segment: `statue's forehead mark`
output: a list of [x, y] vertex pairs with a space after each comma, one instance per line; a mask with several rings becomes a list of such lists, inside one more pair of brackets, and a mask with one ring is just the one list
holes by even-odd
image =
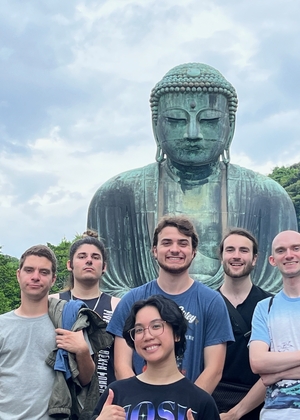
[[190, 103], [190, 107], [191, 109], [195, 109], [196, 107], [196, 102], [192, 100]]

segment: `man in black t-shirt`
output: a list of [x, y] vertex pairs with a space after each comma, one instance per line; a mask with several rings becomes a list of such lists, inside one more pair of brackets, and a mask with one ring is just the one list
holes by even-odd
[[258, 420], [260, 411], [264, 400], [266, 389], [258, 375], [253, 374], [249, 361], [248, 341], [250, 337], [252, 316], [257, 302], [271, 295], [252, 283], [250, 274], [256, 264], [258, 251], [257, 241], [250, 232], [240, 228], [234, 228], [222, 240], [219, 250], [224, 272], [224, 281], [219, 290], [226, 303], [229, 313], [235, 338], [235, 342], [228, 343], [226, 358], [222, 378], [213, 395], [219, 410], [221, 420], [241, 419], [246, 420]]

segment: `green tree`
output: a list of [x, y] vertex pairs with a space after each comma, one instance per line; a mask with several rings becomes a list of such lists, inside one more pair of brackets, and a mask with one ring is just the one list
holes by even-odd
[[288, 167], [283, 166], [281, 167], [275, 167], [271, 174], [269, 176], [280, 184], [286, 190], [293, 202], [295, 208], [297, 219], [298, 227], [298, 231], [300, 231], [300, 163], [296, 163]]
[[18, 268], [18, 259], [1, 253], [1, 247], [0, 250], [0, 312], [1, 314], [14, 309], [18, 307], [20, 303], [20, 293], [19, 286], [18, 282], [16, 278], [16, 272]]
[[69, 276], [69, 272], [67, 269], [67, 262], [69, 258], [69, 250], [72, 243], [73, 242], [67, 241], [64, 237], [61, 242], [57, 246], [47, 242], [47, 246], [52, 249], [56, 256], [58, 265], [57, 268], [57, 278], [55, 283], [52, 288], [50, 293], [56, 293], [61, 290], [62, 290]]

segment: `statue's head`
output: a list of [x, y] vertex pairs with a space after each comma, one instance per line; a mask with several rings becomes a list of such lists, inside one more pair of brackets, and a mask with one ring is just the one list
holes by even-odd
[[235, 117], [238, 101], [234, 87], [214, 68], [201, 63], [188, 63], [176, 67], [170, 70], [152, 90], [150, 100], [152, 113], [153, 129], [158, 149], [156, 159], [160, 163], [167, 155], [170, 160], [179, 164], [189, 166], [201, 166], [218, 160], [221, 155], [225, 163], [229, 163], [229, 148], [233, 137], [235, 125]]

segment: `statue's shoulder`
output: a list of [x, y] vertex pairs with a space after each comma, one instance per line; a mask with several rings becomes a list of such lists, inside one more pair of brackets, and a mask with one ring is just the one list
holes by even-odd
[[113, 190], [117, 189], [121, 187], [134, 187], [136, 183], [140, 183], [142, 179], [148, 178], [155, 179], [158, 177], [158, 163], [153, 163], [143, 167], [137, 168], [123, 172], [111, 178], [104, 183], [98, 190]]
[[228, 164], [228, 178], [229, 182], [234, 181], [242, 183], [247, 183], [258, 191], [261, 190], [265, 195], [267, 191], [274, 193], [287, 195], [287, 194], [283, 187], [278, 183], [271, 178], [267, 176], [241, 166], [233, 164]]

